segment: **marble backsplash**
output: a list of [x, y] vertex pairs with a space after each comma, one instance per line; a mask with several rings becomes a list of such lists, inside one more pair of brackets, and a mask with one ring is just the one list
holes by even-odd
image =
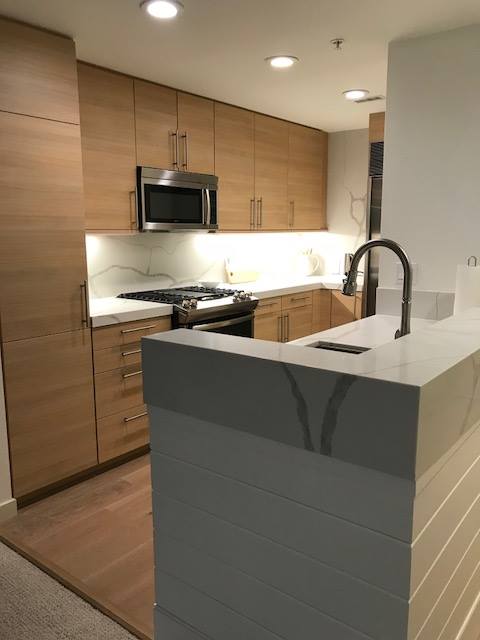
[[[195, 282], [225, 282], [227, 278], [225, 266], [227, 258], [239, 269], [249, 269], [258, 272], [260, 278], [285, 280], [305, 275], [303, 253], [311, 251], [313, 257], [318, 257], [318, 266], [314, 272], [318, 274], [329, 274], [340, 273], [345, 251], [350, 250], [349, 239], [342, 235], [327, 232], [252, 234], [207, 234], [186, 232], [182, 233], [150, 233], [131, 235], [87, 235], [87, 254], [90, 294], [94, 298], [113, 296], [126, 291], [175, 286]], [[317, 261], [312, 259], [313, 267]]]

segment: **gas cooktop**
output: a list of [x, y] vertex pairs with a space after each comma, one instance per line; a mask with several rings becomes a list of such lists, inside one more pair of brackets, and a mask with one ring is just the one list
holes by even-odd
[[125, 293], [120, 294], [116, 297], [142, 301], [172, 304], [180, 304], [186, 300], [206, 301], [224, 298], [237, 294], [238, 290], [216, 288], [199, 286], [188, 286], [182, 287]]

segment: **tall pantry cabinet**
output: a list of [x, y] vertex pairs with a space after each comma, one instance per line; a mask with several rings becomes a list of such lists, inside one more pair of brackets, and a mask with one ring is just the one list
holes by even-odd
[[78, 105], [77, 72], [74, 43], [70, 39], [0, 18], [0, 323], [13, 489], [14, 497], [21, 498], [96, 464], [97, 458], [90, 331], [88, 327], [82, 162]]

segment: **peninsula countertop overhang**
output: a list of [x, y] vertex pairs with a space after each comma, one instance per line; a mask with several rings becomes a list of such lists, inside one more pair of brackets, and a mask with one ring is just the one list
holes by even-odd
[[211, 333], [178, 330], [148, 337], [143, 340], [143, 357], [145, 376], [145, 398], [150, 407], [158, 406], [201, 418], [258, 435], [403, 477], [414, 478], [424, 473], [480, 420], [480, 395], [477, 388], [480, 359], [480, 309], [476, 308], [457, 316], [418, 328], [412, 334], [376, 347], [357, 355], [326, 351], [298, 345], [273, 343]]

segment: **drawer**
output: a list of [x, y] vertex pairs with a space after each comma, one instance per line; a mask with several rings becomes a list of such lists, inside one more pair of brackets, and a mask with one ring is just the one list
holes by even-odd
[[294, 294], [288, 295], [282, 297], [282, 309], [286, 310], [312, 305], [312, 291], [299, 292]]
[[112, 347], [117, 346], [125, 345], [137, 342], [144, 336], [168, 330], [171, 328], [171, 316], [128, 322], [104, 327], [94, 328], [92, 333], [93, 347], [95, 351]]
[[100, 463], [130, 452], [149, 444], [149, 424], [146, 406], [142, 404], [130, 408], [129, 410], [114, 414], [97, 420], [98, 455]]
[[281, 311], [281, 307], [282, 301], [281, 297], [276, 297], [274, 298], [269, 298], [260, 300], [256, 308], [255, 313], [256, 316], [261, 316], [269, 314], [279, 314]]
[[143, 378], [141, 369], [139, 365], [135, 365], [101, 373], [95, 374], [95, 392], [96, 400], [97, 418], [101, 418], [131, 409], [133, 407], [143, 404]]
[[118, 345], [104, 349], [93, 351], [95, 373], [100, 373], [128, 366], [138, 365], [139, 370], [141, 367], [141, 342], [140, 341], [122, 345]]

